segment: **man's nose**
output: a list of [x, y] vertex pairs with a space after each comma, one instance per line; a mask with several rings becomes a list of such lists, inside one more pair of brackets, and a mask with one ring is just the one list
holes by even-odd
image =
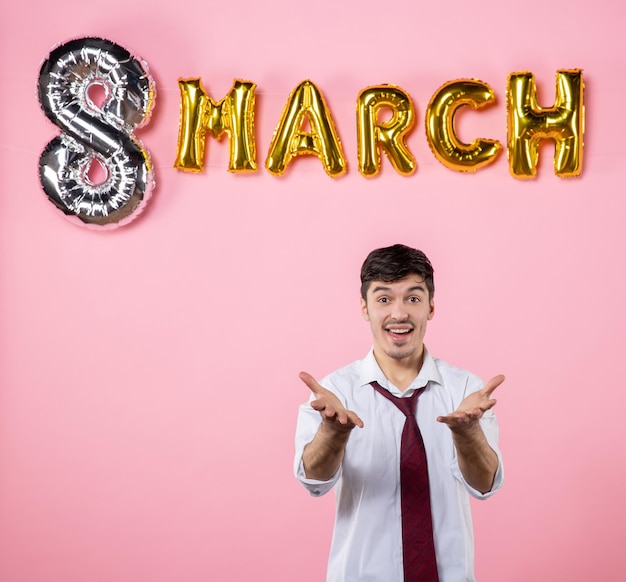
[[394, 301], [391, 315], [394, 320], [399, 321], [404, 321], [408, 316], [408, 312], [405, 305], [403, 301]]

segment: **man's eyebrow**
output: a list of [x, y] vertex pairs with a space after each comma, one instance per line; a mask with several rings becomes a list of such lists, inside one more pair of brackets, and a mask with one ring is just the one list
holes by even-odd
[[[387, 292], [391, 290], [391, 287], [380, 285], [378, 285], [372, 289], [372, 293], [383, 292]], [[416, 285], [407, 289], [408, 293], [418, 291], [426, 292], [426, 290], [425, 286], [421, 285]]]

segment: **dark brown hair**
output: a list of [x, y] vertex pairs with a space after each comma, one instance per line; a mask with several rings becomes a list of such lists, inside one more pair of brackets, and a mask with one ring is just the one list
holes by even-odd
[[377, 249], [369, 253], [361, 268], [361, 295], [365, 300], [369, 285], [372, 281], [393, 282], [404, 278], [412, 274], [417, 274], [423, 278], [429, 293], [429, 300], [434, 296], [434, 270], [429, 260], [422, 251], [400, 244], [396, 244], [392, 246]]

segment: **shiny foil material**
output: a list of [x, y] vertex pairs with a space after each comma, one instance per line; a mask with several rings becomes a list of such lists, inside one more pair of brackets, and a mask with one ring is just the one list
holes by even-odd
[[[148, 72], [147, 65], [120, 46], [101, 38], [84, 38], [70, 41], [54, 49], [41, 67], [38, 86], [39, 101], [46, 116], [62, 130], [62, 134], [50, 142], [41, 154], [39, 168], [41, 184], [50, 201], [69, 217], [82, 224], [112, 228], [131, 221], [142, 211], [154, 188], [153, 170], [149, 154], [133, 133], [135, 129], [144, 126], [149, 120], [156, 94], [155, 84]], [[95, 184], [90, 178], [89, 171], [93, 163], [99, 163], [104, 170], [105, 178]], [[95, 97], [104, 93], [101, 102]]]

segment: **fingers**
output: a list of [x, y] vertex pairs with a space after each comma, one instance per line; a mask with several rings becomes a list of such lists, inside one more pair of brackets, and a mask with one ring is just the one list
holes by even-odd
[[313, 393], [317, 395], [323, 393], [325, 390], [315, 379], [312, 375], [303, 371], [299, 373], [299, 377], [307, 386]]
[[470, 412], [459, 412], [457, 411], [448, 415], [437, 417], [437, 421], [448, 426], [452, 430], [461, 430], [465, 431], [474, 429], [477, 427], [481, 417], [482, 417], [483, 411], [477, 408]]
[[496, 401], [492, 399], [488, 403], [479, 405], [472, 409], [462, 411], [460, 410], [455, 411], [447, 415], [437, 417], [437, 421], [447, 424], [460, 422], [461, 423], [475, 422], [480, 420], [485, 412], [491, 408], [496, 404]]
[[456, 413], [451, 414], [443, 416], [439, 416], [436, 418], [437, 422], [445, 424], [449, 426], [452, 426], [467, 422], [467, 417], [463, 412], [462, 414]]
[[363, 422], [358, 415], [353, 412], [349, 411], [347, 411], [348, 415], [348, 420], [352, 423], [360, 428], [363, 428], [364, 424]]
[[310, 402], [311, 407], [319, 412], [326, 419], [335, 421], [343, 425], [348, 425], [357, 426], [361, 428], [364, 426], [363, 422], [357, 414], [349, 410], [342, 408], [337, 410], [322, 400], [314, 400]]
[[311, 407], [319, 412], [326, 420], [335, 421], [342, 425], [348, 425], [362, 427], [364, 426], [363, 422], [358, 415], [350, 410], [346, 410], [336, 395], [319, 384], [312, 375], [306, 372], [300, 372], [299, 377], [307, 386], [312, 392], [316, 398], [310, 402]]
[[482, 390], [483, 394], [490, 397], [494, 390], [503, 383], [505, 379], [504, 375], [500, 374], [490, 379], [486, 384]]
[[443, 416], [438, 416], [436, 420], [446, 424], [465, 423], [473, 421], [479, 420], [482, 415], [481, 409], [476, 409], [470, 412], [466, 412], [456, 411], [447, 415]]
[[314, 400], [310, 402], [311, 407], [315, 410], [321, 413], [325, 417], [329, 419], [337, 418], [337, 420], [343, 424], [347, 423], [347, 418], [346, 414], [342, 414], [323, 400], [319, 399], [320, 400]]
[[345, 410], [336, 410], [332, 407], [319, 400], [315, 400], [310, 403], [312, 407], [319, 412], [325, 422], [333, 424], [338, 424], [344, 427], [353, 428], [354, 426], [358, 426], [362, 428], [363, 424], [361, 420], [355, 415], [349, 411]]

